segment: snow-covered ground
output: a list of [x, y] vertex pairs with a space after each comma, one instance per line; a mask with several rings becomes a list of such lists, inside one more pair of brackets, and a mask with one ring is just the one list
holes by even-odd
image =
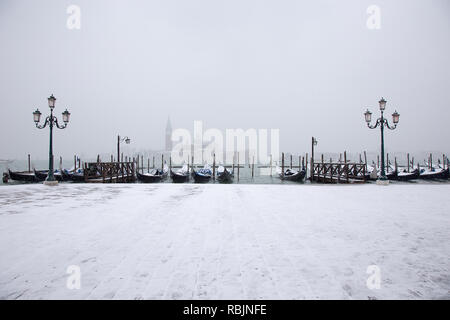
[[[279, 185], [185, 185], [163, 184], [103, 185], [66, 184], [56, 187], [47, 187], [40, 185], [0, 186], [0, 298], [5, 299], [76, 299], [258, 299], [331, 299], [404, 299], [450, 299], [450, 185], [391, 185], [387, 187], [372, 185], [343, 186]], [[79, 266], [81, 273], [81, 289], [67, 289], [67, 268], [72, 265]], [[381, 284], [379, 289], [369, 289], [367, 267], [374, 264], [379, 268]]]

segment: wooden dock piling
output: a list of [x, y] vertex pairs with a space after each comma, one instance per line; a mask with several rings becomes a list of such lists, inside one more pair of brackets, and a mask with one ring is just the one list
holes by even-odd
[[212, 176], [213, 180], [214, 181], [215, 181], [215, 177], [216, 173], [215, 168], [216, 168], [215, 157], [215, 152], [213, 155], [213, 178]]

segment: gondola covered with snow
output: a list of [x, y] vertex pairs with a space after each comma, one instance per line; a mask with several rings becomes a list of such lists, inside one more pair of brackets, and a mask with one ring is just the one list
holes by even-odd
[[201, 169], [197, 170], [193, 169], [192, 172], [192, 176], [195, 182], [198, 183], [206, 183], [210, 181], [212, 176], [212, 172], [210, 167], [207, 165], [205, 165], [205, 167]]
[[[48, 170], [34, 170], [35, 175], [39, 182], [40, 181], [45, 181], [48, 175]], [[54, 173], [54, 177], [58, 182], [64, 181], [64, 177], [61, 172], [60, 170], [55, 170]]]
[[447, 180], [449, 177], [449, 168], [445, 169], [441, 168], [434, 168], [434, 167], [430, 169], [422, 169], [421, 168], [419, 177], [420, 179], [429, 180]]
[[289, 168], [284, 170], [284, 172], [283, 173], [282, 168], [278, 167], [277, 168], [277, 172], [281, 180], [300, 182], [302, 182], [303, 181], [306, 175], [306, 171], [304, 168], [301, 170], [294, 170]]
[[225, 167], [220, 165], [217, 171], [217, 180], [221, 183], [231, 183], [233, 182], [234, 174], [233, 170], [229, 170]]
[[409, 172], [406, 170], [401, 171], [397, 173], [397, 177], [396, 180], [401, 181], [409, 181], [413, 180], [418, 179], [420, 174], [419, 169], [412, 170], [414, 171]]
[[172, 171], [171, 169], [171, 174], [172, 182], [177, 183], [184, 183], [189, 181], [189, 172], [188, 167], [185, 163], [182, 168], [176, 171]]
[[167, 165], [164, 165], [163, 169], [153, 169], [148, 173], [142, 173], [136, 172], [137, 178], [140, 182], [145, 183], [154, 183], [161, 182], [167, 178], [168, 177], [168, 173], [169, 171]]

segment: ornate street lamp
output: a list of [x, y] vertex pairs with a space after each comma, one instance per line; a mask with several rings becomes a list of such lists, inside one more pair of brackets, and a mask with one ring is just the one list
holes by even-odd
[[314, 137], [312, 137], [311, 146], [311, 158], [310, 171], [310, 175], [311, 183], [313, 183], [313, 179], [314, 165], [314, 148], [317, 144], [318, 142], [316, 138]]
[[117, 140], [117, 162], [120, 162], [120, 143], [124, 141], [125, 141], [126, 144], [130, 144], [130, 140], [131, 141], [129, 137], [127, 137], [121, 138], [120, 135], [118, 135]]
[[66, 128], [69, 121], [70, 115], [67, 109], [62, 113], [63, 120], [64, 124], [60, 126], [57, 119], [53, 114], [53, 109], [55, 108], [55, 104], [56, 98], [52, 95], [48, 99], [48, 104], [51, 112], [49, 116], [46, 117], [44, 124], [40, 125], [41, 112], [37, 109], [33, 114], [33, 119], [37, 128], [40, 129], [44, 129], [49, 124], [50, 132], [49, 157], [49, 169], [47, 177], [43, 184], [50, 185], [57, 185], [58, 183], [54, 177], [53, 154], [53, 127], [55, 126], [60, 129]]
[[399, 115], [396, 110], [392, 115], [394, 125], [390, 126], [387, 119], [384, 118], [384, 112], [386, 105], [386, 101], [383, 97], [379, 102], [379, 106], [381, 113], [381, 117], [377, 119], [376, 123], [373, 125], [371, 125], [372, 113], [368, 109], [364, 114], [367, 125], [370, 129], [376, 129], [379, 125], [381, 132], [381, 170], [380, 175], [377, 181], [377, 184], [387, 185], [389, 182], [385, 172], [384, 153], [384, 127], [386, 126], [388, 129], [393, 130], [396, 128], [399, 121]]

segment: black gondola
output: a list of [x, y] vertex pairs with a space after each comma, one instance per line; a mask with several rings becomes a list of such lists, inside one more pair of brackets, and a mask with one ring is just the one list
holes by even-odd
[[[34, 170], [35, 175], [39, 182], [45, 181], [48, 175], [48, 170]], [[63, 176], [60, 171], [56, 170], [55, 169], [54, 176], [55, 180], [59, 181], [60, 182], [64, 180]]]
[[299, 182], [303, 181], [306, 175], [306, 171], [307, 170], [303, 169], [299, 171], [295, 171], [290, 169], [286, 169], [283, 175], [279, 169], [279, 175], [280, 179], [290, 181], [294, 181]]
[[449, 177], [449, 168], [445, 169], [440, 168], [438, 169], [433, 168], [432, 170], [428, 170], [422, 169], [419, 176], [420, 179], [431, 180], [447, 180]]
[[164, 170], [156, 169], [151, 170], [149, 173], [142, 173], [136, 172], [137, 178], [140, 182], [145, 183], [154, 183], [161, 182], [166, 179], [168, 175], [168, 171], [166, 167], [165, 166]]
[[419, 178], [420, 173], [418, 169], [416, 169], [408, 173], [406, 170], [397, 174], [397, 176], [396, 180], [401, 181], [407, 181], [414, 180]]
[[177, 183], [184, 183], [189, 181], [189, 173], [187, 165], [184, 165], [180, 170], [176, 171], [175, 172], [171, 170], [171, 174], [172, 182]]
[[218, 168], [217, 175], [217, 180], [221, 183], [233, 183], [234, 173], [233, 171], [228, 171], [225, 167], [221, 166]]
[[71, 181], [76, 182], [85, 182], [84, 170], [82, 169], [78, 169], [73, 172], [64, 172], [64, 176], [66, 177], [68, 176]]
[[398, 172], [397, 170], [393, 170], [395, 171], [386, 172], [386, 176], [388, 179], [389, 180], [397, 180], [398, 178]]
[[26, 172], [28, 171], [20, 172], [14, 172], [10, 170], [8, 170], [9, 179], [17, 181], [28, 182], [39, 182], [39, 181], [36, 177], [34, 172]]
[[204, 168], [199, 170], [194, 170], [192, 171], [192, 175], [194, 179], [195, 183], [206, 183], [210, 181], [212, 176], [212, 174], [211, 169], [210, 169], [207, 167]]

